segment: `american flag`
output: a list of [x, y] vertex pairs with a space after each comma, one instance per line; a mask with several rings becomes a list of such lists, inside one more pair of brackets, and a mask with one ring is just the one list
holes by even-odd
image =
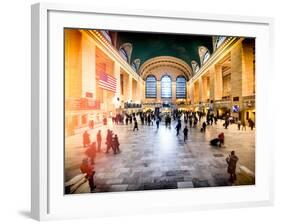
[[99, 86], [104, 89], [114, 92], [116, 92], [116, 78], [113, 77], [105, 73], [101, 73], [100, 76], [99, 82]]

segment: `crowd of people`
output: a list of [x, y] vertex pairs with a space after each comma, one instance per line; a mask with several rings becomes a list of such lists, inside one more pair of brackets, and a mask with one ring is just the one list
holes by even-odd
[[[159, 113], [157, 114], [151, 111], [143, 112], [127, 114], [117, 114], [112, 117], [112, 123], [116, 125], [128, 125], [132, 123], [133, 127], [132, 131], [139, 131], [138, 119], [142, 125], [152, 126], [150, 127], [153, 128], [153, 124], [156, 123], [156, 129], [158, 130], [162, 119], [165, 123], [165, 127], [171, 129], [172, 119], [175, 121], [176, 136], [180, 137], [182, 126], [182, 120], [184, 128], [182, 130], [184, 143], [188, 141], [189, 128], [197, 129], [198, 124], [202, 124], [198, 131], [204, 134], [208, 126], [217, 125], [218, 118], [211, 113], [206, 114], [202, 112], [184, 111], [186, 112], [179, 111], [175, 111], [172, 113]], [[80, 168], [81, 172], [86, 174], [88, 178], [89, 184], [92, 192], [95, 188], [94, 181], [94, 166], [96, 157], [96, 153], [102, 153], [102, 146], [103, 138], [100, 130], [99, 129], [96, 135], [96, 140], [91, 142], [90, 134], [86, 130], [83, 134], [83, 146], [86, 148], [85, 153], [87, 157], [83, 159]], [[104, 153], [108, 154], [111, 150], [114, 155], [120, 153], [118, 134], [114, 134], [112, 130], [108, 129], [106, 134], [104, 144], [106, 145]], [[230, 181], [234, 182], [236, 179], [235, 169], [238, 158], [233, 150], [226, 160], [229, 169], [227, 171], [230, 175]], [[220, 147], [224, 145], [225, 139], [224, 133], [222, 131], [219, 135], [210, 141], [210, 145]], [[224, 117], [223, 127], [227, 129], [233, 122], [227, 113]], [[246, 130], [246, 125], [245, 121], [237, 120], [238, 130]], [[250, 119], [248, 121], [249, 127], [253, 130], [254, 126], [254, 122]], [[90, 129], [94, 127], [94, 121], [89, 125]], [[104, 119], [102, 124], [107, 125], [107, 119]]]
[[[95, 190], [96, 186], [94, 183], [95, 168], [94, 167], [97, 153], [101, 153], [102, 138], [101, 130], [98, 130], [96, 137], [96, 141], [91, 142], [90, 138], [90, 134], [86, 130], [83, 134], [83, 147], [86, 148], [85, 153], [86, 157], [85, 158], [84, 157], [80, 166], [80, 171], [85, 174], [88, 181], [91, 192]], [[108, 129], [107, 132], [105, 140], [106, 148], [105, 154], [106, 152], [106, 154], [110, 152], [112, 150], [114, 154], [120, 153], [121, 152], [119, 147], [120, 145], [119, 141], [118, 136], [117, 134], [114, 134], [112, 130]]]

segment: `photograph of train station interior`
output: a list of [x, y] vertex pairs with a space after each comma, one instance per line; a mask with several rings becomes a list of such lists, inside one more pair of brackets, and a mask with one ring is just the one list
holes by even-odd
[[64, 33], [64, 137], [64, 184], [65, 194], [135, 191], [209, 187], [234, 187], [244, 185], [255, 185], [255, 140], [256, 132], [255, 89], [255, 39], [244, 37], [165, 33], [156, 33], [89, 29], [65, 28]]

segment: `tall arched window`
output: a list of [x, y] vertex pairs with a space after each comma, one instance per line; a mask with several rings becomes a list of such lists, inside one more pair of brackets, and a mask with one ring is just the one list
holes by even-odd
[[200, 58], [201, 66], [209, 59], [211, 55], [209, 50], [205, 47], [204, 46], [200, 46], [198, 49], [199, 56]]
[[216, 40], [216, 48], [218, 48], [226, 39], [226, 37], [224, 36], [218, 36]]
[[161, 97], [164, 98], [171, 98], [172, 96], [172, 81], [170, 77], [171, 76], [165, 75], [161, 78]]
[[181, 99], [186, 98], [186, 80], [184, 76], [178, 76], [176, 80], [176, 98]]
[[127, 52], [123, 49], [125, 48], [120, 48], [119, 52], [122, 58], [128, 62], [129, 62], [129, 58]]
[[198, 72], [200, 68], [198, 64], [195, 60], [192, 60], [191, 63], [193, 71], [194, 74]]
[[130, 64], [131, 62], [131, 58], [133, 47], [131, 43], [123, 43], [119, 48], [119, 52], [122, 58]]
[[210, 58], [210, 54], [208, 50], [204, 55], [203, 58], [203, 64]]
[[137, 71], [137, 66], [133, 61], [132, 66], [133, 69], [136, 73]]
[[155, 76], [151, 75], [149, 75], [148, 77], [147, 75], [146, 82], [146, 98], [156, 98], [157, 96], [157, 91], [156, 80]]

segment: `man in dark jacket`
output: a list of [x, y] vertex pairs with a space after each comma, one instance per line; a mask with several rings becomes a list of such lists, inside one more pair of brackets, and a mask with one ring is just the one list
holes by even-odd
[[176, 129], [177, 133], [176, 136], [179, 136], [179, 132], [181, 128], [181, 121], [182, 120], [178, 119], [178, 124], [177, 122]]

